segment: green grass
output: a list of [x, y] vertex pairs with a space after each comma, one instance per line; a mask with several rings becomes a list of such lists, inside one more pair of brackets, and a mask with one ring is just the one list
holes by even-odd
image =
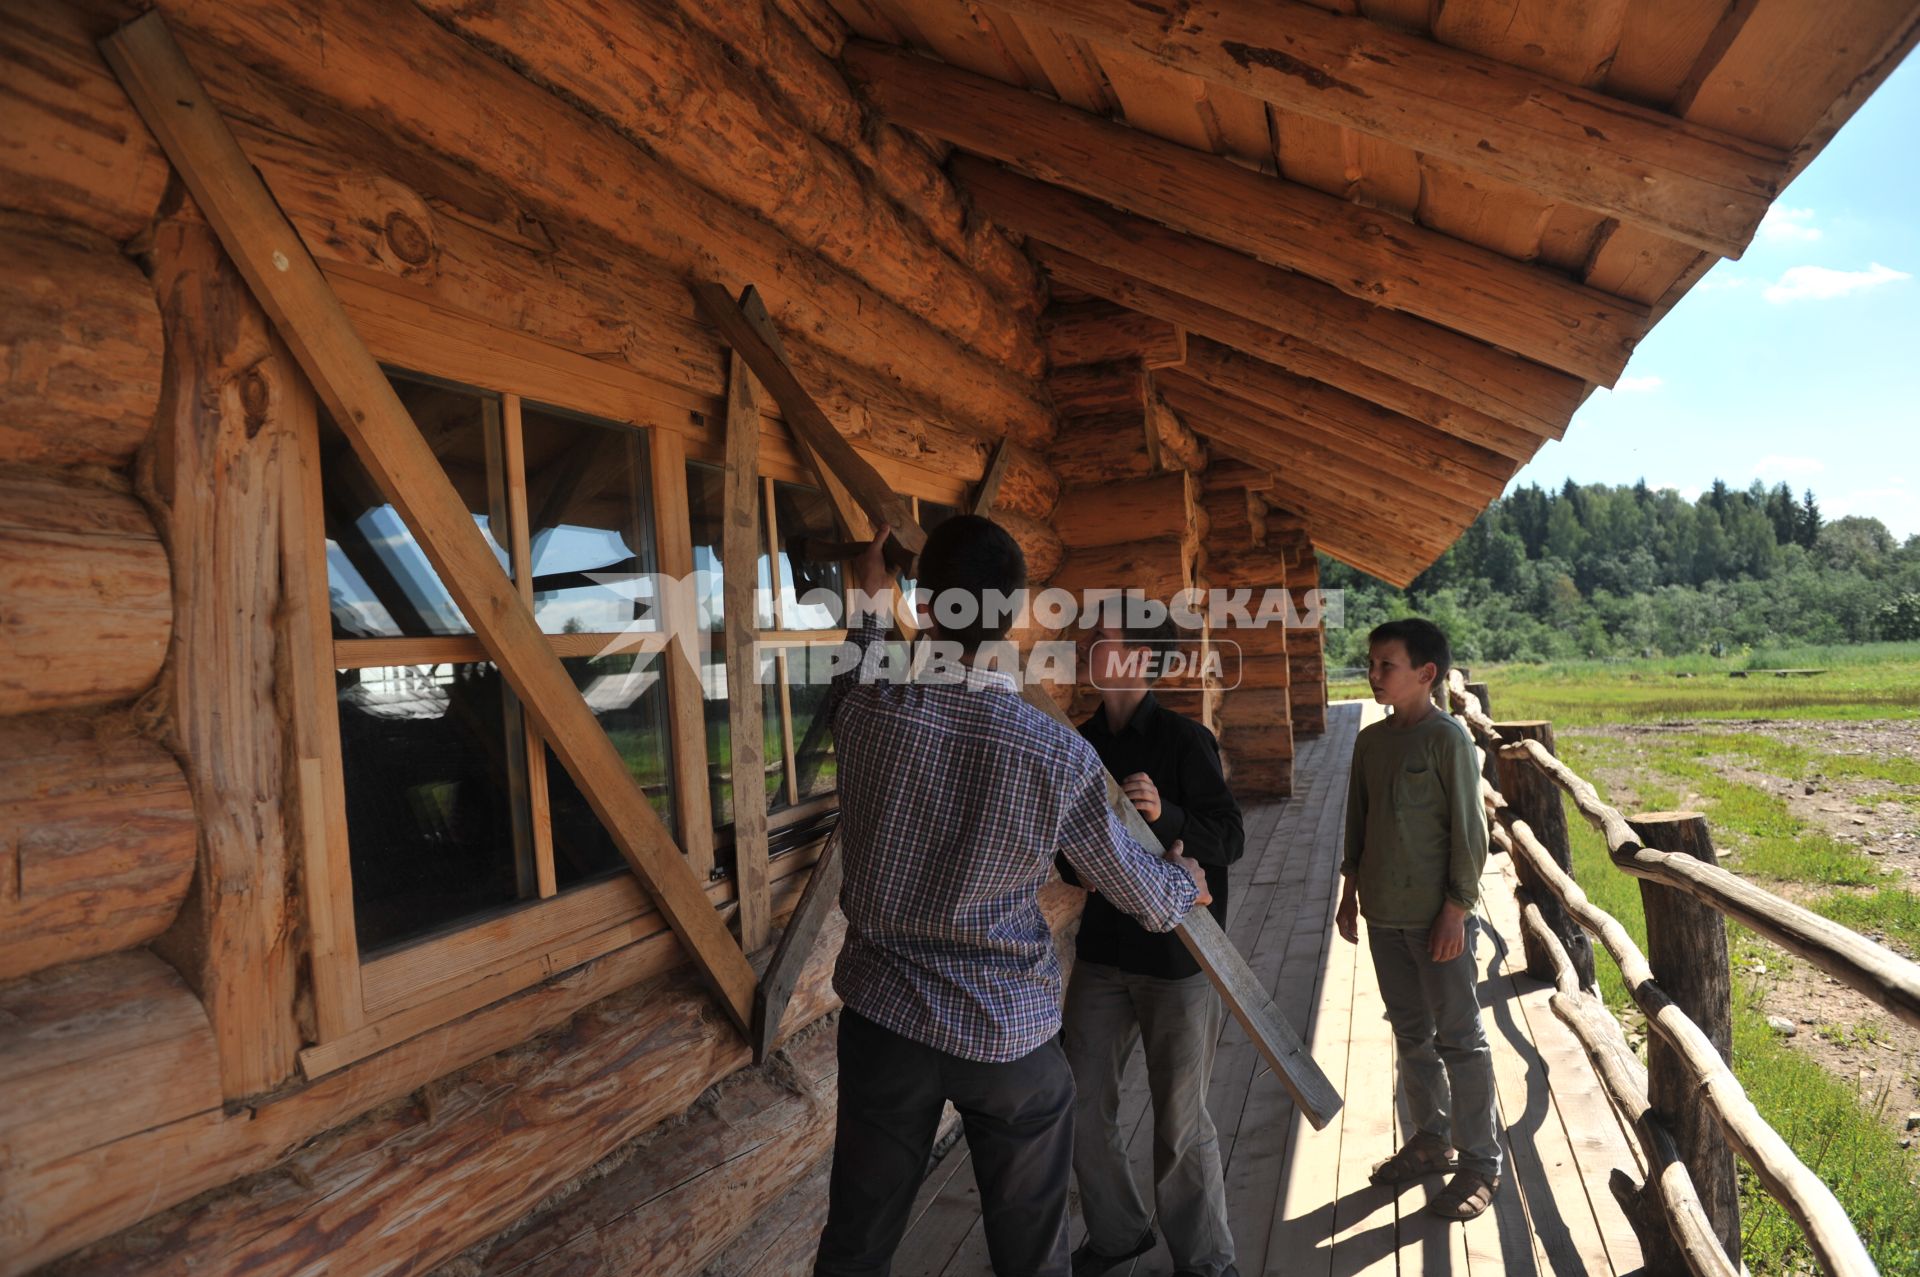
[[1883, 887], [1871, 893], [1836, 892], [1822, 897], [1814, 902], [1815, 911], [1855, 931], [1882, 933], [1896, 948], [1903, 948], [1910, 954], [1920, 954], [1920, 896], [1911, 891]]
[[[1545, 718], [1562, 727], [1717, 718], [1806, 719], [1849, 720], [1920, 717], [1920, 643], [1886, 643], [1850, 649], [1798, 649], [1721, 659], [1695, 656], [1636, 661], [1586, 661], [1523, 666], [1479, 666], [1472, 671], [1475, 679], [1489, 683], [1495, 719]], [[1807, 678], [1727, 677], [1731, 669], [1824, 668], [1827, 672]]]

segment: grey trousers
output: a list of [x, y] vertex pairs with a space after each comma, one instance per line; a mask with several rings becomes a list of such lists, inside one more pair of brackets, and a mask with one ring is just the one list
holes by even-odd
[[1143, 1042], [1154, 1120], [1154, 1196], [1159, 1222], [1175, 1267], [1217, 1277], [1233, 1263], [1217, 1133], [1205, 1103], [1223, 1014], [1219, 998], [1204, 973], [1176, 980], [1134, 975], [1085, 960], [1075, 963], [1065, 1002], [1063, 1042], [1076, 1087], [1073, 1165], [1090, 1242], [1106, 1255], [1130, 1251], [1152, 1219], [1133, 1180], [1118, 1116], [1122, 1075], [1136, 1044]]
[[1442, 1139], [1456, 1149], [1462, 1167], [1497, 1176], [1503, 1167], [1490, 1051], [1483, 1032], [1476, 994], [1475, 944], [1480, 920], [1470, 916], [1465, 923], [1466, 946], [1462, 954], [1447, 963], [1435, 963], [1429, 955], [1426, 929], [1367, 928], [1368, 940], [1386, 1013], [1394, 1033], [1399, 1076], [1397, 1099], [1414, 1128]]

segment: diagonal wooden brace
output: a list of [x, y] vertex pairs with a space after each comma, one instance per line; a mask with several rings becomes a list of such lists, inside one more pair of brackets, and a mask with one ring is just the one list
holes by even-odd
[[434, 455], [357, 333], [302, 242], [247, 159], [156, 11], [133, 21], [102, 43], [104, 55], [207, 218], [226, 250], [373, 478], [412, 532], [487, 651], [713, 989], [729, 1018], [744, 1033], [749, 1025], [756, 977], [747, 961], [508, 578], [504, 574]]

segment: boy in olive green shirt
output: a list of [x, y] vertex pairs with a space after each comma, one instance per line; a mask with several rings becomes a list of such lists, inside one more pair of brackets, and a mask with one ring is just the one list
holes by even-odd
[[1480, 1023], [1473, 944], [1479, 925], [1473, 916], [1488, 845], [1474, 745], [1459, 722], [1435, 707], [1431, 695], [1451, 666], [1445, 633], [1426, 620], [1410, 619], [1383, 624], [1370, 633], [1370, 680], [1376, 700], [1391, 707], [1391, 716], [1361, 731], [1354, 749], [1347, 811], [1343, 891], [1335, 923], [1348, 942], [1358, 942], [1358, 917], [1364, 915], [1381, 995], [1396, 1041], [1401, 1101], [1417, 1130], [1400, 1151], [1374, 1168], [1374, 1183], [1397, 1186], [1457, 1166], [1457, 1172], [1428, 1209], [1448, 1219], [1469, 1220], [1484, 1211], [1497, 1191], [1502, 1163], [1490, 1053]]

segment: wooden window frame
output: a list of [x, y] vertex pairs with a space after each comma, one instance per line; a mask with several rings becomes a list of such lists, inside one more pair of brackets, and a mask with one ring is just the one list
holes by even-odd
[[[299, 1054], [303, 1074], [315, 1078], [669, 928], [631, 873], [556, 892], [550, 855], [536, 856], [537, 896], [369, 958], [359, 956], [346, 825], [346, 797], [334, 675], [339, 668], [487, 660], [476, 636], [335, 640], [331, 630], [317, 415], [295, 423], [292, 459], [285, 469], [287, 555], [301, 588], [290, 594], [295, 729], [301, 744], [298, 815], [306, 846], [304, 900], [312, 945], [315, 1042]], [[411, 292], [330, 278], [371, 351], [383, 364], [499, 395], [508, 487], [509, 542], [517, 588], [530, 595], [521, 406], [529, 401], [647, 432], [657, 570], [676, 577], [692, 570], [685, 462], [725, 463], [719, 401], [437, 306]], [[713, 875], [714, 831], [705, 774], [706, 738], [698, 672], [669, 655], [668, 701], [676, 836], [717, 910], [738, 908], [736, 880]], [[763, 415], [760, 463], [769, 551], [778, 563], [773, 480], [818, 487], [782, 424]], [[880, 467], [901, 490], [951, 505], [965, 502], [965, 481], [884, 460]], [[794, 804], [795, 761], [790, 740], [783, 755], [789, 805], [768, 821], [776, 830], [834, 805], [833, 795]], [[773, 575], [776, 629], [756, 632], [756, 639], [791, 645], [840, 642], [845, 631], [781, 629], [777, 565]], [[785, 901], [818, 854], [818, 845], [781, 855], [771, 890]], [[605, 649], [606, 635], [549, 635], [557, 656], [593, 655]], [[527, 723], [529, 803], [536, 812], [545, 800], [545, 769], [531, 764], [543, 745]], [[664, 650], [665, 633], [643, 639], [640, 651]], [[783, 737], [792, 735], [783, 680]], [[535, 816], [535, 835], [550, 835], [550, 825]]]

